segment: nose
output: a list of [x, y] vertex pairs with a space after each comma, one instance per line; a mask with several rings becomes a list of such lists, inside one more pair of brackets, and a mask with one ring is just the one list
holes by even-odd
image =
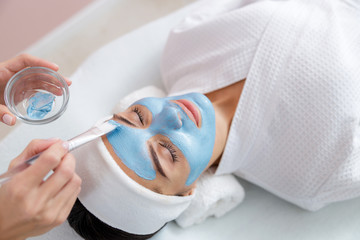
[[181, 117], [179, 109], [174, 106], [167, 106], [162, 110], [161, 115], [159, 119], [160, 120], [159, 125], [160, 123], [162, 128], [175, 129], [180, 129], [182, 126], [182, 122]]

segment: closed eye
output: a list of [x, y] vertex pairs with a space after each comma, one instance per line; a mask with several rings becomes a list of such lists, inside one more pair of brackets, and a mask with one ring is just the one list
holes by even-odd
[[142, 125], [144, 125], [144, 119], [143, 115], [141, 111], [138, 107], [134, 107], [133, 109], [133, 113], [134, 112], [137, 114]]
[[130, 125], [134, 127], [136, 127], [136, 125], [129, 121], [129, 120], [125, 118], [120, 115], [115, 114], [113, 115], [114, 119], [117, 119]]
[[156, 167], [159, 173], [166, 178], [169, 179], [165, 173], [162, 167], [162, 165], [161, 165], [157, 155], [154, 149], [150, 144], [149, 146], [150, 151], [150, 155], [152, 159], [152, 160]]
[[159, 143], [160, 145], [161, 146], [167, 149], [169, 152], [172, 158], [173, 162], [177, 162], [178, 161], [178, 157], [176, 153], [176, 149], [170, 144], [166, 142], [164, 143]]

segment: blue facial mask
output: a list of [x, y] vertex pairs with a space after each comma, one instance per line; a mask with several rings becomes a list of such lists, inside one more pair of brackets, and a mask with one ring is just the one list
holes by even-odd
[[52, 109], [54, 102], [55, 96], [52, 94], [39, 92], [29, 99], [29, 105], [27, 109], [27, 113], [30, 118], [35, 119], [43, 119]]
[[[177, 146], [186, 158], [190, 167], [190, 173], [186, 182], [186, 186], [190, 185], [197, 179], [208, 164], [212, 155], [215, 139], [215, 113], [212, 104], [206, 96], [198, 93], [193, 93], [180, 96], [164, 98], [143, 98], [132, 105], [142, 105], [149, 109], [152, 115], [152, 121], [150, 126], [145, 129], [140, 129], [126, 126], [112, 120], [113, 124], [117, 124], [117, 129], [108, 134], [107, 137], [114, 151], [124, 164], [142, 178], [149, 180], [155, 179], [156, 175], [147, 145], [147, 141], [152, 137], [158, 134], [168, 137], [173, 144]], [[199, 129], [193, 121], [192, 121], [179, 105], [170, 100], [186, 99], [195, 104], [200, 111], [202, 121]]]

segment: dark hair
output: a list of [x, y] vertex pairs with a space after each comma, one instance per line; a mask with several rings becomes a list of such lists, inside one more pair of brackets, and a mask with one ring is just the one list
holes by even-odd
[[77, 199], [72, 209], [68, 218], [68, 221], [71, 227], [82, 237], [87, 240], [142, 240], [149, 239], [162, 229], [160, 229], [154, 233], [145, 235], [140, 235], [132, 234], [110, 226], [106, 224], [100, 220], [86, 209], [81, 202]]

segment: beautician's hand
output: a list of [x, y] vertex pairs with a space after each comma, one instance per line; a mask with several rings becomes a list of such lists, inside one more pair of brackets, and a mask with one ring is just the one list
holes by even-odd
[[[0, 240], [9, 239], [13, 240], [24, 239], [28, 237], [42, 234], [65, 221], [70, 212], [80, 190], [81, 180], [75, 172], [75, 159], [68, 151], [61, 140], [33, 140], [21, 154], [11, 162], [9, 169], [24, 161], [30, 157], [40, 152], [44, 151], [36, 161], [35, 163], [16, 175], [9, 181], [0, 187]], [[42, 181], [50, 170], [54, 170], [54, 172], [46, 181]]]
[[[55, 64], [39, 58], [26, 54], [22, 54], [5, 62], [0, 62], [0, 121], [6, 124], [11, 126], [15, 124], [16, 120], [15, 116], [11, 113], [5, 105], [4, 96], [4, 91], [7, 83], [14, 74], [27, 67], [31, 67], [36, 66], [49, 68], [55, 71], [58, 71], [59, 67]], [[71, 81], [64, 77], [69, 86], [71, 83]]]

